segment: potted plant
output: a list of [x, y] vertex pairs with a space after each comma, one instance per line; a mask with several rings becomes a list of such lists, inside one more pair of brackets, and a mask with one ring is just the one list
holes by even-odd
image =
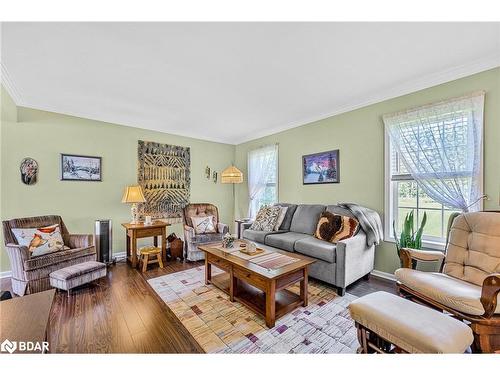
[[[415, 232], [414, 217], [414, 212], [413, 210], [405, 216], [402, 229], [400, 236], [397, 235], [395, 221], [393, 221], [393, 228], [394, 236], [396, 243], [397, 253], [402, 266], [402, 263], [400, 253], [401, 248], [421, 249], [422, 245], [422, 240], [423, 230], [428, 219], [425, 211], [419, 228]], [[412, 265], [413, 269], [417, 266], [415, 261]]]

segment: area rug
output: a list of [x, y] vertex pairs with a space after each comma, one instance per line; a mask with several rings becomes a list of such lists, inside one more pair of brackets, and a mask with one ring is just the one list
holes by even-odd
[[[213, 286], [204, 284], [204, 266], [191, 269], [147, 280], [154, 290], [177, 317], [206, 353], [354, 353], [359, 345], [357, 339], [355, 327], [347, 309], [348, 304], [357, 297], [347, 294], [343, 297], [339, 297], [333, 288], [313, 280], [309, 280], [309, 306], [299, 308], [277, 320], [274, 328], [270, 329], [266, 327], [264, 319], [240, 303], [230, 301], [226, 294]], [[212, 276], [222, 272], [213, 266]], [[298, 294], [298, 284], [289, 289]]]

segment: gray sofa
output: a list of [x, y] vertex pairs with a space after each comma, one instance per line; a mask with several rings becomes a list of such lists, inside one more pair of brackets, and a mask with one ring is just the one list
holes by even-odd
[[285, 218], [278, 231], [267, 232], [250, 230], [251, 223], [244, 223], [243, 238], [257, 243], [259, 247], [268, 248], [274, 248], [305, 255], [317, 260], [309, 267], [309, 276], [324, 281], [337, 287], [339, 295], [344, 295], [346, 287], [355, 281], [363, 277], [368, 278], [374, 266], [374, 257], [375, 245], [368, 246], [365, 232], [360, 228], [354, 236], [335, 244], [315, 238], [314, 233], [321, 214], [325, 210], [337, 214], [354, 217], [350, 211], [336, 205], [324, 205], [290, 204], [280, 203], [279, 205], [288, 207]]

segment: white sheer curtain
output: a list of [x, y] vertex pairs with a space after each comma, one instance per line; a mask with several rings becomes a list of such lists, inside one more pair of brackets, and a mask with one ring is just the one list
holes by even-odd
[[277, 143], [272, 145], [267, 145], [254, 150], [249, 151], [248, 156], [248, 181], [249, 201], [248, 216], [254, 218], [259, 208], [258, 204], [261, 197], [264, 193], [267, 185], [270, 181], [270, 178], [277, 175], [278, 149]]
[[480, 200], [482, 196], [482, 152], [484, 92], [476, 92], [471, 94], [394, 114], [385, 115], [383, 119], [393, 145], [399, 154], [404, 165], [413, 178], [424, 192], [433, 199], [449, 207], [460, 209], [464, 212], [481, 210]]

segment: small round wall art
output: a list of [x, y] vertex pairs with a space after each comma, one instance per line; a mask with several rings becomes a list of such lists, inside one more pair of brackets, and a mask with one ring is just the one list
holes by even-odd
[[23, 159], [20, 166], [21, 178], [22, 182], [27, 185], [33, 185], [37, 182], [38, 168], [38, 164], [35, 159], [30, 158], [27, 158]]

